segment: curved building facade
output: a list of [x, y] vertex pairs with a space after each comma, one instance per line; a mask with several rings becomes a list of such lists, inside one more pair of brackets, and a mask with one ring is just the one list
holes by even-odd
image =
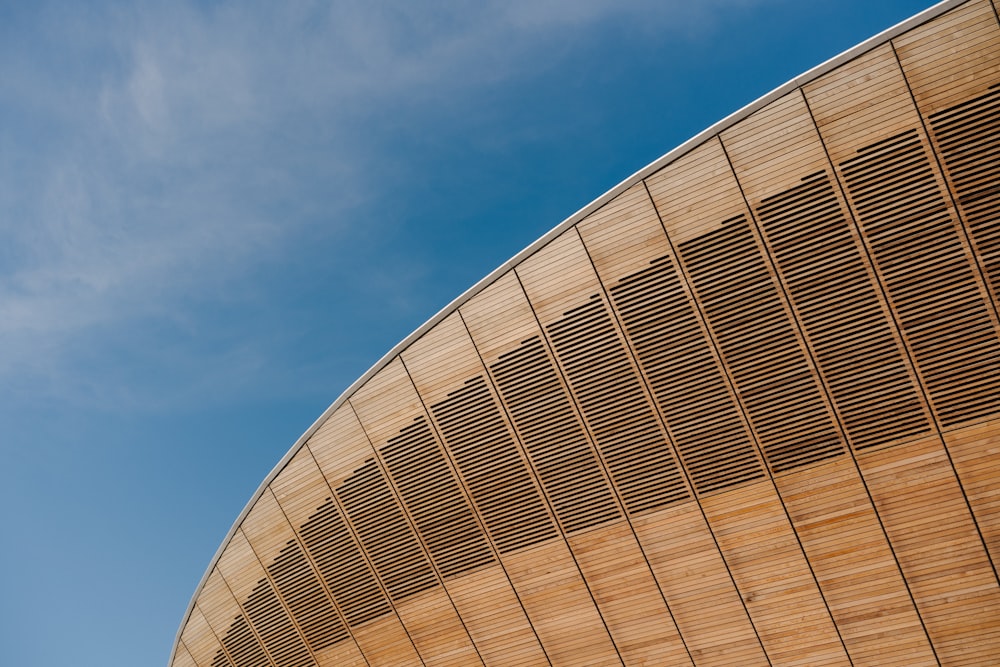
[[942, 3], [785, 85], [650, 165], [569, 219], [481, 282], [394, 349], [332, 405], [271, 473], [228, 535], [196, 592], [177, 636], [171, 667], [305, 667], [311, 665], [987, 665], [1000, 657], [1000, 166], [1000, 20], [992, 0]]

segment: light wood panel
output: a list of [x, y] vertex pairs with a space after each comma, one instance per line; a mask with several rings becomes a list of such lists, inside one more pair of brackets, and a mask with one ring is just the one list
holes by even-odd
[[939, 438], [933, 437], [903, 446], [859, 453], [864, 475], [931, 639], [943, 664], [986, 665], [1000, 653], [1000, 591]]
[[[578, 227], [590, 259], [605, 286], [628, 288], [627, 298], [618, 292], [616, 315], [623, 320], [632, 345], [639, 348], [638, 358], [645, 361], [646, 380], [660, 398], [661, 411], [675, 419], [666, 421], [672, 438], [681, 447], [681, 460], [685, 463], [687, 503], [671, 509], [633, 515], [631, 520], [659, 584], [670, 603], [678, 626], [697, 664], [750, 664], [766, 662], [760, 642], [701, 508], [689, 501], [693, 493], [688, 482], [692, 477], [708, 490], [732, 479], [719, 473], [720, 464], [732, 467], [735, 448], [720, 446], [720, 429], [716, 420], [695, 418], [689, 398], [703, 408], [706, 396], [704, 389], [692, 386], [691, 377], [682, 370], [705, 365], [698, 357], [705, 347], [694, 342], [701, 333], [695, 322], [695, 331], [671, 306], [677, 303], [678, 294], [669, 292], [672, 278], [670, 246], [644, 186], [640, 183], [582, 222]], [[699, 372], [695, 384], [704, 385], [703, 374]], [[751, 452], [751, 459], [759, 471], [755, 453]]]
[[868, 665], [935, 665], [937, 660], [894, 555], [881, 526], [880, 519], [853, 462], [844, 457], [784, 475], [776, 480], [783, 500], [812, 565], [853, 663]]
[[[763, 261], [745, 204], [721, 144], [713, 141], [694, 157], [703, 180], [688, 180], [681, 189], [664, 174], [658, 179], [655, 197], [670, 204], [658, 210], [671, 239], [679, 228], [678, 262], [697, 299], [713, 345], [721, 354], [719, 361], [734, 383], [735, 397], [721, 388], [716, 392], [718, 409], [726, 417], [728, 436], [748, 450], [763, 436], [764, 451], [777, 473], [838, 454], [839, 437], [822, 411], [825, 406], [813, 383], [770, 269]], [[844, 646], [774, 485], [769, 478], [700, 500], [771, 661], [804, 660], [813, 664], [836, 664], [848, 661]], [[790, 632], [785, 619], [791, 613], [813, 629], [811, 635]], [[704, 202], [729, 221], [722, 225], [697, 213]], [[760, 554], [758, 559], [745, 557], [746, 549]], [[712, 230], [696, 236], [690, 234], [696, 228]], [[771, 580], [777, 570], [784, 573], [779, 581]], [[750, 414], [750, 425], [743, 421]]]
[[644, 180], [646, 184], [665, 229], [675, 246], [724, 229], [735, 219], [746, 214], [746, 208], [721, 144], [717, 138], [712, 138]]
[[[610, 517], [620, 516], [589, 444], [576, 438], [563, 445], [555, 434], [551, 437], [554, 447], [544, 447], [544, 434], [536, 434], [518, 427], [531, 413], [530, 396], [525, 396], [525, 403], [511, 402], [511, 392], [517, 392], [518, 369], [511, 359], [530, 369], [542, 364], [541, 379], [552, 377], [551, 363], [539, 343], [540, 333], [533, 313], [515, 275], [511, 272], [459, 308], [461, 315], [495, 387], [500, 373], [499, 394], [507, 406], [518, 439], [562, 530], [567, 533], [590, 518], [594, 507], [599, 508], [598, 521], [610, 515], [606, 508], [612, 507]], [[563, 634], [571, 631], [577, 620], [585, 630], [577, 633], [577, 639], [558, 654], [549, 653], [555, 664], [575, 664], [584, 659], [600, 665], [624, 664], [617, 638], [600, 605], [601, 598], [585, 568], [574, 571], [578, 565], [577, 545], [570, 539], [569, 550], [577, 564], [572, 570], [565, 558], [565, 551], [549, 544], [521, 552], [511, 566], [520, 578], [528, 578], [532, 596], [544, 596], [546, 564], [536, 568], [526, 555], [534, 551], [539, 563], [564, 563], [552, 592], [575, 602], [575, 616], [557, 615], [547, 620], [549, 624], [555, 623], [554, 633]], [[589, 608], [581, 599], [585, 591], [601, 612], [592, 616]], [[585, 473], [566, 476], [565, 472], [581, 465]], [[529, 354], [518, 357], [516, 352], [527, 343]], [[582, 572], [585, 588], [578, 585], [578, 572]], [[582, 514], [578, 506], [579, 498], [585, 502]]]
[[[183, 645], [192, 658], [199, 667], [210, 667], [218, 654], [222, 653], [221, 643], [212, 630], [200, 609], [196, 606], [191, 612], [180, 638]], [[224, 665], [231, 667], [227, 657]]]
[[901, 35], [892, 40], [920, 112], [926, 115], [945, 109], [982, 93], [1000, 80], [1000, 32], [995, 11], [988, 0], [973, 0]]
[[[559, 665], [585, 660], [589, 634], [607, 635], [572, 555], [561, 536], [522, 447], [516, 441], [484, 367], [459, 313], [452, 314], [405, 352], [403, 358], [412, 381], [433, 417], [435, 424], [500, 554], [500, 560], [549, 659]], [[547, 566], [540, 570], [531, 566], [534, 558], [544, 558]], [[524, 556], [515, 553], [526, 548]]]
[[186, 648], [182, 641], [178, 643], [174, 658], [171, 664], [172, 667], [198, 667], [197, 664]]
[[747, 664], [985, 665], [1000, 655], [1000, 467], [1000, 26], [994, 2], [969, 0], [777, 97], [643, 179], [635, 179], [580, 221], [563, 229], [413, 340], [338, 406], [265, 487], [214, 562], [179, 634], [172, 665], [223, 667], [338, 665], [504, 665]]
[[1000, 566], [1000, 509], [1000, 470], [1000, 419], [944, 433], [944, 440], [958, 474], [965, 497], [974, 509], [978, 527], [983, 537], [994, 567]]
[[[757, 217], [757, 233], [775, 264], [783, 292], [795, 313], [811, 375], [820, 370], [815, 396], [825, 412], [835, 406], [837, 430], [857, 449], [903, 442], [931, 431], [930, 417], [883, 298], [855, 227], [851, 223], [837, 183], [830, 178], [831, 167], [801, 92], [795, 91], [755, 114], [745, 131], [742, 123], [722, 137], [741, 186]], [[935, 664], [935, 658], [857, 467], [842, 454], [819, 467], [776, 476], [775, 482], [852, 659], [866, 662], [904, 657], [914, 664]], [[840, 533], [850, 546], [829, 537]]]
[[295, 526], [307, 553], [314, 564], [369, 664], [421, 664], [417, 653], [388, 598], [351, 533], [327, 483], [313, 457], [312, 448], [324, 449], [331, 446], [325, 437], [330, 431], [321, 430], [318, 438], [314, 437], [289, 463], [283, 472], [271, 485], [274, 495], [291, 524]]

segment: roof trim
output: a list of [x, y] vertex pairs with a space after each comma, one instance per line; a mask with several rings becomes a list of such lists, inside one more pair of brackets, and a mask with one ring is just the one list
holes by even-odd
[[774, 89], [719, 121], [634, 173], [570, 216], [490, 273], [452, 301], [396, 345], [345, 390], [340, 395], [300, 437], [268, 474], [240, 513], [214, 555], [193, 594], [175, 637], [168, 664], [172, 665], [181, 636], [204, 586], [224, 551], [250, 511], [270, 484], [309, 439], [332, 414], [371, 378], [425, 333], [469, 300], [569, 228], [578, 223], [632, 186], [668, 165], [768, 104], [871, 50], [888, 42], [895, 37], [972, 0], [944, 0], [937, 4], [889, 28], [833, 57]]

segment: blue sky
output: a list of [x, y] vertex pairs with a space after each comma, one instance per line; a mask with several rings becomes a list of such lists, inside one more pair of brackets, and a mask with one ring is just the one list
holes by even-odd
[[265, 475], [321, 412], [388, 349], [492, 269], [613, 185], [709, 125], [810, 67], [928, 6], [923, 2], [724, 0], [639, 2], [520, 0], [499, 4], [468, 2], [317, 2], [21, 3], [0, 1], [0, 451], [6, 476], [0, 491], [0, 636], [4, 665], [164, 666], [191, 594], [230, 525]]

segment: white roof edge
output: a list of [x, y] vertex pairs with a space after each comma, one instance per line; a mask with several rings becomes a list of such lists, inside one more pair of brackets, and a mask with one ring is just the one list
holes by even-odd
[[193, 594], [177, 632], [168, 665], [172, 664], [181, 636], [202, 589], [225, 549], [249, 512], [269, 485], [306, 442], [341, 405], [373, 376], [426, 332], [508, 271], [539, 250], [550, 241], [597, 210], [634, 185], [778, 98], [816, 79], [822, 75], [909, 30], [971, 0], [943, 0], [937, 4], [889, 28], [833, 57], [774, 89], [719, 121], [634, 173], [570, 216], [494, 270], [444, 307], [390, 350], [344, 391], [312, 424], [273, 468], [244, 507], [215, 553]]

